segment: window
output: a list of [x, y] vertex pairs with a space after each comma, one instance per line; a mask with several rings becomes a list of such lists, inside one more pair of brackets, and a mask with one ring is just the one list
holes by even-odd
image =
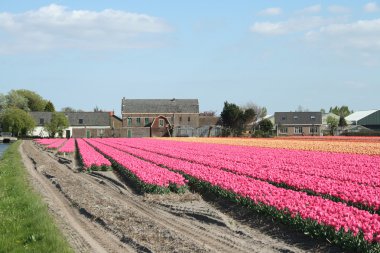
[[97, 136], [102, 137], [103, 137], [104, 133], [104, 129], [98, 129], [97, 132]]
[[286, 119], [286, 117], [284, 116], [280, 119], [283, 121], [287, 120]]
[[189, 123], [191, 119], [189, 115], [188, 120]]
[[318, 132], [318, 127], [317, 126], [314, 126], [310, 127], [310, 133], [315, 134], [319, 133]]
[[182, 122], [182, 116], [180, 116], [179, 119], [180, 122]]
[[149, 118], [145, 118], [145, 125], [148, 125], [149, 123]]
[[312, 119], [310, 120], [315, 120], [317, 118], [314, 116], [309, 117]]
[[44, 125], [44, 119], [42, 118], [40, 118], [40, 125]]
[[79, 119], [79, 124], [83, 124], [83, 119]]
[[137, 126], [140, 126], [141, 124], [141, 118], [137, 118], [136, 120]]
[[164, 119], [159, 119], [159, 127], [163, 127], [164, 125]]
[[302, 134], [303, 132], [302, 127], [295, 127], [294, 129], [294, 133], [297, 134]]
[[287, 134], [288, 132], [288, 128], [287, 127], [283, 127], [279, 129], [280, 134]]
[[298, 119], [298, 116], [295, 116], [293, 117], [295, 121], [296, 120]]
[[127, 126], [131, 126], [132, 124], [132, 119], [133, 118], [129, 117], [127, 119]]

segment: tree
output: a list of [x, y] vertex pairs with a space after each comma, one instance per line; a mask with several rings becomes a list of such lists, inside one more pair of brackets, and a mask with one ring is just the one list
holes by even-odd
[[50, 100], [48, 101], [47, 102], [45, 106], [44, 111], [49, 112], [55, 112], [55, 108], [52, 102]]
[[0, 93], [0, 112], [5, 109], [7, 108], [7, 100], [5, 95]]
[[21, 96], [22, 96], [27, 99], [27, 101], [28, 107], [30, 111], [44, 111], [47, 101], [44, 99], [38, 94], [36, 92], [24, 89], [20, 89], [18, 90], [14, 90], [14, 92], [15, 92]]
[[14, 90], [11, 90], [6, 96], [6, 103], [8, 108], [18, 108], [25, 111], [30, 111], [29, 107], [28, 106], [28, 99]]
[[240, 108], [245, 111], [248, 109], [253, 109], [253, 110], [255, 113], [255, 118], [254, 116], [253, 121], [257, 121], [257, 119], [262, 118], [263, 118], [267, 115], [267, 111], [266, 107], [262, 107], [252, 102], [249, 102]]
[[324, 108], [321, 108], [320, 111], [322, 114], [325, 114], [326, 112]]
[[299, 105], [296, 110], [296, 112], [309, 112], [309, 109], [302, 107], [304, 106]]
[[221, 115], [222, 125], [226, 128], [227, 132], [226, 131], [225, 135], [235, 134], [236, 135], [243, 130], [239, 128], [241, 128], [241, 121], [244, 114], [244, 112], [235, 104], [226, 102], [225, 100], [224, 105], [224, 107], [221, 113]]
[[264, 132], [267, 133], [268, 133], [273, 129], [273, 125], [272, 121], [271, 121], [268, 119], [264, 119], [259, 122], [259, 129]]
[[331, 106], [329, 112], [336, 114], [336, 115], [346, 117], [352, 113], [354, 112], [351, 110], [349, 110], [349, 107], [344, 105], [340, 107], [336, 106], [334, 108], [332, 107]]
[[338, 126], [342, 128], [348, 125], [347, 124], [347, 123], [344, 116], [342, 114], [339, 118], [339, 121]]
[[327, 123], [329, 126], [330, 130], [330, 134], [333, 135], [334, 135], [334, 132], [338, 126], [339, 122], [338, 119], [334, 118], [336, 117], [328, 116], [327, 119]]
[[9, 108], [4, 110], [3, 110], [1, 114], [0, 115], [0, 122], [2, 126], [2, 131], [6, 132], [10, 132], [15, 136], [24, 136], [29, 132], [33, 130], [35, 126], [35, 123], [33, 119], [28, 113], [21, 109], [17, 108]]
[[51, 120], [50, 122], [45, 124], [45, 128], [51, 138], [54, 138], [57, 133], [61, 136], [63, 135], [63, 130], [69, 126], [69, 122], [64, 113], [54, 112], [53, 111]]
[[60, 110], [63, 112], [76, 112], [78, 111], [71, 107], [65, 107]]

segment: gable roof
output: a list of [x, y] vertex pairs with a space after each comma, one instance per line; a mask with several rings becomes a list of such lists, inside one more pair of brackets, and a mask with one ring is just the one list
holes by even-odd
[[[68, 118], [69, 122], [69, 126], [110, 126], [110, 113], [108, 112], [63, 112]], [[52, 112], [29, 112], [29, 113], [33, 118], [35, 121], [37, 125], [39, 125], [40, 119], [44, 119], [44, 123], [47, 123], [51, 121], [52, 116]], [[82, 119], [82, 123], [80, 124], [78, 119]]]
[[[69, 121], [69, 125], [72, 126], [110, 126], [110, 113], [108, 112], [65, 112], [65, 115], [67, 115]], [[79, 123], [80, 118], [82, 121], [82, 123]]]
[[347, 120], [345, 121], [356, 122], [374, 113], [378, 111], [379, 110], [368, 110], [366, 111], [358, 111], [351, 114], [344, 118]]
[[275, 124], [290, 125], [311, 125], [316, 124], [314, 125], [322, 124], [322, 113], [320, 112], [275, 112]]
[[122, 113], [199, 113], [199, 104], [198, 99], [128, 99], [122, 98]]
[[39, 112], [33, 111], [35, 112], [29, 112], [29, 115], [31, 115], [35, 122], [37, 126], [40, 126], [40, 119], [43, 119], [44, 123], [47, 123], [51, 121], [52, 113], [50, 112]]

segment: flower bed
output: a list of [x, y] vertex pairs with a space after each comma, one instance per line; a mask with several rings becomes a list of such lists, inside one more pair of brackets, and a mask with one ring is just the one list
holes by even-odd
[[71, 138], [72, 139], [67, 140], [65, 144], [60, 148], [59, 148], [58, 152], [63, 153], [74, 153], [75, 151], [75, 139]]
[[318, 151], [333, 152], [357, 154], [380, 155], [380, 140], [376, 137], [369, 137], [366, 139], [359, 139], [343, 141], [338, 140], [330, 141], [306, 140], [290, 138], [289, 139], [279, 138], [262, 139], [258, 138], [170, 138], [170, 140], [175, 140], [187, 142], [200, 143], [206, 143], [223, 144], [243, 146], [278, 148], [301, 150]]
[[107, 170], [111, 169], [111, 162], [98, 152], [92, 147], [82, 139], [76, 139], [76, 144], [77, 144], [79, 160], [82, 165], [83, 169], [87, 171], [87, 170], [91, 171], [92, 170]]
[[[194, 184], [201, 184], [204, 189], [215, 190], [222, 196], [244, 203], [250, 206], [254, 209], [269, 214], [296, 226], [304, 232], [326, 237], [335, 242], [345, 245], [345, 247], [354, 248], [360, 251], [372, 249], [379, 250], [380, 234], [380, 216], [345, 204], [328, 200], [318, 196], [310, 196], [303, 192], [296, 191], [277, 187], [265, 182], [200, 164], [190, 162], [134, 148], [129, 147], [116, 143], [123, 140], [118, 140], [113, 143], [108, 143], [119, 149], [132, 154], [141, 158], [183, 173]], [[104, 143], [109, 140], [98, 140]]]
[[183, 176], [148, 162], [144, 161], [124, 152], [101, 143], [93, 139], [87, 141], [108, 157], [114, 162], [114, 166], [123, 174], [130, 178], [139, 189], [145, 192], [158, 193], [166, 193], [171, 190], [177, 192], [183, 192], [186, 187], [186, 181]]
[[[380, 172], [376, 169], [380, 163], [380, 157], [357, 155], [285, 150], [236, 147], [200, 144], [196, 145], [189, 143], [172, 142], [169, 146], [167, 141], [152, 140], [120, 139], [121, 140], [113, 140], [113, 143], [141, 149], [148, 151], [221, 169], [226, 169], [234, 173], [247, 176], [266, 181], [289, 188], [305, 191], [315, 195], [321, 195], [337, 201], [343, 201], [367, 210], [380, 211]], [[332, 165], [340, 168], [339, 173]]]

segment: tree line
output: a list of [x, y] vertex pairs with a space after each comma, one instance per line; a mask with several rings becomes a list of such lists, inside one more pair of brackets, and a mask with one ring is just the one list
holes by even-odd
[[51, 121], [46, 123], [44, 126], [50, 136], [54, 136], [58, 133], [62, 133], [63, 129], [68, 127], [68, 121], [64, 114], [56, 112], [54, 104], [49, 100], [47, 100], [35, 92], [24, 89], [20, 89], [18, 90], [12, 90], [5, 95], [0, 93], [0, 126], [1, 132], [11, 132], [15, 136], [25, 136], [35, 128], [35, 122], [29, 112], [52, 112], [52, 116]]

